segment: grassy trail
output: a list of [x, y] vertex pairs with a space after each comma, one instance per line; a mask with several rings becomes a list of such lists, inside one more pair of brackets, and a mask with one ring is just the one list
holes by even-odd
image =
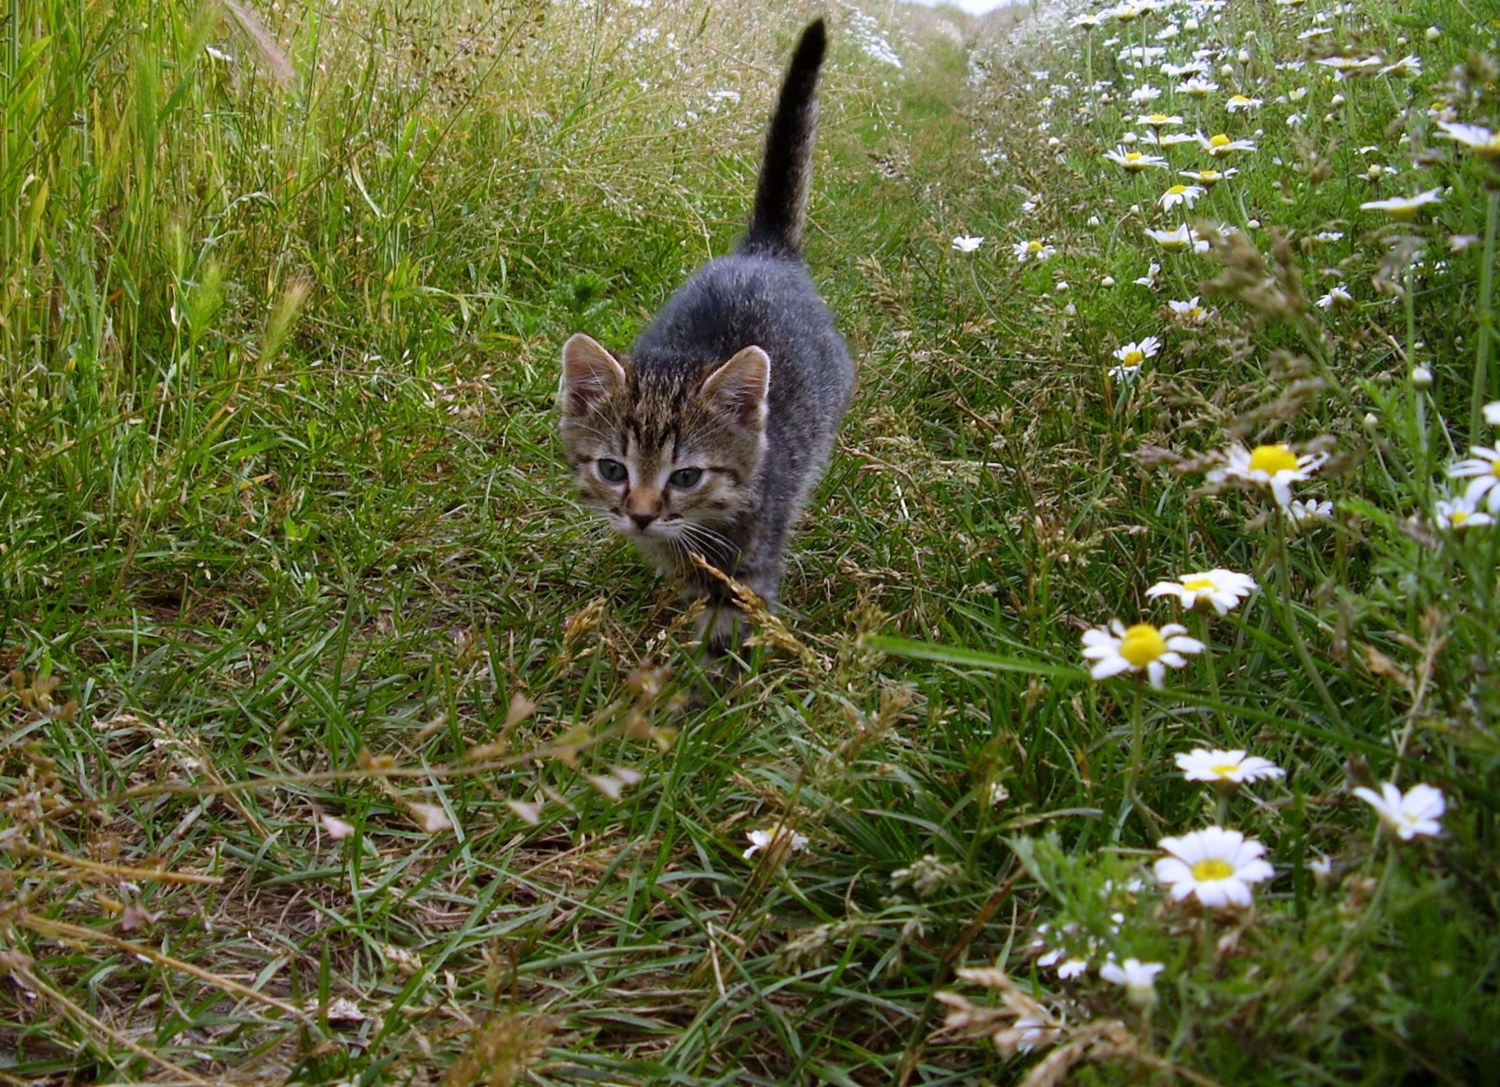
[[[764, 120], [788, 49], [814, 9], [693, 3], [237, 6], [36, 1], [6, 9], [0, 186], [0, 708], [8, 723], [0, 769], [0, 1078], [13, 1082], [1002, 1083], [1085, 1062], [1098, 1081], [1391, 1082], [1406, 1071], [1459, 1082], [1494, 1053], [1496, 961], [1495, 544], [1431, 513], [1491, 385], [1493, 206], [1485, 160], [1438, 156], [1426, 117], [1438, 93], [1493, 122], [1494, 92], [1476, 59], [1470, 96], [1396, 71], [1348, 85], [1315, 67], [1314, 49], [1386, 50], [1419, 33], [1377, 2], [1333, 22], [1295, 5], [1127, 9], [1100, 33], [1051, 19], [1021, 43], [926, 12], [835, 8], [806, 255], [861, 363], [857, 401], [789, 564], [785, 613], [749, 674], [727, 687], [704, 679], [674, 593], [572, 503], [556, 440], [557, 351], [574, 330], [622, 347], [680, 280], [743, 229]], [[1207, 132], [1254, 133], [1259, 159], [1200, 200], [1222, 232], [1211, 257], [1156, 248], [1157, 175], [1119, 172], [1104, 156], [1137, 122], [1138, 46], [1186, 60], [1202, 41], [1221, 80], [1265, 99], [1259, 117], [1180, 99]], [[1151, 581], [1209, 567], [1250, 572], [1260, 590], [1230, 614], [1180, 610], [1203, 649], [1158, 692], [1137, 676], [1091, 681], [1079, 633], [1149, 613]], [[1151, 874], [1168, 838], [1210, 824], [1255, 836], [1274, 871], [1247, 911], [1180, 905]], [[1328, 521], [1298, 525], [1266, 488], [1202, 485], [1229, 440], [1318, 465]], [[1448, 194], [1423, 237], [1450, 257], [1424, 264], [1410, 235], [1369, 226], [1359, 204], [1422, 169]], [[1351, 784], [1437, 783], [1452, 803], [1440, 839], [1383, 833]], [[1247, 749], [1287, 771], [1238, 791], [1187, 782], [1173, 760], [1196, 745]], [[1429, 73], [1496, 50], [1456, 0], [1430, 12]], [[1148, 998], [1103, 973], [1131, 959], [1164, 967]], [[935, 1035], [945, 1008], [970, 1016], [973, 1031]], [[1406, 380], [1420, 352], [1438, 383]], [[1337, 281], [1351, 303], [1310, 301]]]

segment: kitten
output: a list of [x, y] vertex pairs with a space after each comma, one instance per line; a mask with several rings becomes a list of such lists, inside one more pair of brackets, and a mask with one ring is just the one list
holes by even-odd
[[855, 363], [800, 259], [817, 110], [816, 85], [826, 46], [825, 24], [820, 19], [806, 28], [792, 58], [768, 132], [748, 232], [734, 254], [710, 261], [679, 288], [625, 356], [614, 354], [582, 332], [570, 337], [562, 351], [561, 435], [581, 498], [660, 567], [685, 582], [685, 596], [707, 599], [703, 632], [710, 654], [722, 654], [737, 640], [740, 616], [725, 585], [690, 561], [692, 551], [754, 590], [771, 607], [778, 598], [788, 534], [825, 469], [854, 385]]

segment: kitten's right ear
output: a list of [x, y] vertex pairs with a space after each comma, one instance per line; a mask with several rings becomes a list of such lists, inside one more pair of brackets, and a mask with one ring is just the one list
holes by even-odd
[[586, 334], [576, 333], [567, 340], [562, 351], [562, 374], [560, 397], [563, 413], [574, 416], [584, 416], [592, 413], [605, 401], [624, 389], [627, 381], [626, 372], [617, 359], [604, 347]]

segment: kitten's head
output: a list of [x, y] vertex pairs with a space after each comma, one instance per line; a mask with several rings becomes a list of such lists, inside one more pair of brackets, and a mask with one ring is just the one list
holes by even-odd
[[715, 528], [736, 518], [752, 500], [754, 480], [765, 449], [770, 360], [761, 348], [749, 345], [730, 358], [696, 369], [688, 364], [639, 367], [629, 358], [615, 355], [581, 332], [569, 338], [562, 352], [561, 434], [582, 502], [600, 511], [614, 529], [650, 550], [666, 553], [694, 550], [712, 554]]

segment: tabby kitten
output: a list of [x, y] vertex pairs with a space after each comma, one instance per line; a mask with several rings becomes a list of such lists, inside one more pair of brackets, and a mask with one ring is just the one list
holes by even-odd
[[816, 85], [827, 42], [821, 19], [806, 28], [792, 58], [767, 135], [749, 230], [734, 254], [710, 261], [677, 290], [627, 355], [617, 355], [581, 332], [569, 338], [562, 351], [561, 435], [582, 502], [598, 511], [663, 571], [683, 580], [686, 596], [707, 599], [703, 633], [710, 653], [721, 654], [737, 640], [740, 616], [725, 585], [690, 561], [695, 552], [775, 605], [789, 532], [828, 463], [836, 429], [847, 410], [854, 383], [854, 362], [802, 263], [800, 253], [817, 109]]

